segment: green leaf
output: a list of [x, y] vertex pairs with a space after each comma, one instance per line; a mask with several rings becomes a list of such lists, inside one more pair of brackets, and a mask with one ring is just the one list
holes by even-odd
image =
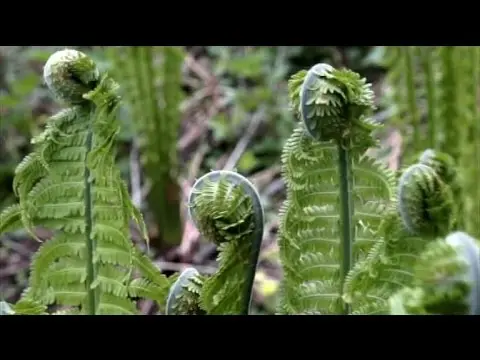
[[236, 93], [236, 98], [238, 106], [243, 106], [244, 110], [248, 112], [253, 111], [257, 108], [260, 104], [270, 102], [273, 96], [272, 91], [267, 87], [259, 86], [252, 89], [238, 89]]
[[51, 51], [48, 51], [40, 49], [29, 49], [25, 54], [28, 59], [32, 61], [37, 61], [42, 63], [46, 63], [51, 54]]
[[265, 63], [268, 58], [267, 56], [266, 49], [259, 49], [252, 53], [245, 56], [240, 57], [232, 58], [228, 64], [226, 64], [226, 70], [238, 76], [248, 78], [256, 78], [261, 76], [263, 71], [263, 67]]
[[210, 123], [211, 128], [213, 132], [214, 137], [216, 141], [222, 140], [228, 137], [230, 130], [230, 128], [226, 115], [222, 113], [214, 117]]
[[6, 95], [4, 96], [0, 96], [0, 106], [8, 108], [12, 108], [18, 105], [19, 101], [18, 98], [15, 97], [10, 95]]
[[241, 157], [237, 165], [238, 170], [242, 172], [247, 172], [255, 167], [258, 163], [256, 158], [253, 152], [251, 151], [246, 151]]
[[30, 94], [40, 83], [40, 77], [33, 73], [30, 73], [21, 79], [17, 81], [13, 84], [13, 93], [17, 96], [22, 97]]

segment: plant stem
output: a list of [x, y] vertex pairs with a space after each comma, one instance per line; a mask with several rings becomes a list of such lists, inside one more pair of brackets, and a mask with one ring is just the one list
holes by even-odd
[[[348, 148], [346, 142], [339, 142], [338, 146], [339, 160], [340, 184], [340, 218], [342, 238], [341, 249], [341, 263], [340, 272], [341, 283], [340, 294], [344, 293], [343, 292], [344, 281], [352, 266], [352, 251], [354, 239], [354, 235], [352, 219], [353, 215], [353, 207], [352, 188], [353, 182], [351, 164], [351, 160]], [[350, 311], [350, 305], [343, 303], [341, 314], [348, 314]]]
[[455, 61], [455, 48], [450, 46], [441, 47], [442, 75], [442, 81], [440, 85], [442, 91], [441, 106], [444, 108], [441, 114], [442, 120], [442, 128], [439, 132], [443, 134], [441, 146], [438, 150], [449, 153], [457, 162], [459, 158], [458, 153], [459, 148], [457, 136], [462, 130], [461, 125], [458, 124], [458, 101], [456, 87], [457, 89], [457, 80], [455, 74], [456, 70]]
[[86, 305], [86, 313], [89, 315], [95, 315], [96, 313], [97, 300], [96, 295], [96, 290], [91, 288], [96, 276], [95, 267], [93, 263], [93, 258], [95, 246], [94, 240], [92, 236], [93, 219], [92, 208], [91, 187], [90, 170], [87, 165], [87, 158], [92, 148], [93, 138], [93, 132], [90, 124], [88, 131], [86, 142], [86, 150], [84, 178], [85, 192], [85, 197], [84, 201], [85, 205], [85, 224], [86, 222], [85, 233], [86, 247], [87, 251], [86, 258], [87, 273], [85, 285], [86, 285], [87, 298]]
[[437, 148], [436, 133], [436, 128], [435, 124], [436, 118], [436, 92], [434, 75], [433, 68], [433, 63], [434, 59], [432, 55], [433, 50], [430, 48], [424, 48], [426, 49], [421, 49], [422, 53], [422, 63], [424, 71], [426, 88], [427, 92], [427, 107], [428, 111], [427, 115], [428, 129], [428, 137], [429, 147], [433, 149]]
[[254, 283], [263, 237], [263, 227], [264, 223], [263, 216], [263, 211], [259, 196], [251, 186], [244, 186], [245, 191], [252, 197], [255, 220], [255, 229], [252, 235], [253, 243], [252, 241], [251, 256], [246, 274], [247, 281], [245, 286], [244, 303], [242, 308], [241, 315], [249, 315], [249, 313], [252, 297]]
[[[480, 113], [478, 105], [480, 81], [480, 68], [479, 64], [480, 58], [480, 47], [473, 47], [471, 51], [473, 70], [472, 69], [473, 77], [473, 92], [474, 100], [472, 104], [473, 116], [473, 138], [477, 140], [474, 143], [474, 156], [473, 156], [475, 163], [476, 174], [475, 178], [479, 180], [480, 176]], [[480, 231], [480, 210], [479, 206], [480, 196], [480, 188], [475, 185], [476, 192], [476, 196], [473, 198], [477, 199], [477, 203], [473, 208], [475, 215], [474, 219], [476, 219], [471, 229], [466, 229], [470, 231], [475, 235], [479, 237], [478, 231]]]
[[418, 151], [422, 147], [420, 133], [420, 118], [419, 113], [416, 102], [415, 74], [414, 61], [414, 48], [408, 45], [405, 49], [405, 63], [406, 71], [407, 93], [407, 97], [409, 113], [412, 118], [413, 134], [413, 143], [414, 151]]

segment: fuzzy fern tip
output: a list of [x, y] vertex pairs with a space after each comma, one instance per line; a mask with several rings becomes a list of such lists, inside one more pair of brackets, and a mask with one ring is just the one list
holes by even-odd
[[87, 93], [95, 88], [100, 77], [100, 73], [93, 60], [83, 53], [79, 51], [71, 49], [67, 49], [58, 51], [51, 55], [47, 61], [44, 67], [43, 77], [48, 87], [58, 99], [72, 105], [81, 103], [85, 101], [83, 95]]

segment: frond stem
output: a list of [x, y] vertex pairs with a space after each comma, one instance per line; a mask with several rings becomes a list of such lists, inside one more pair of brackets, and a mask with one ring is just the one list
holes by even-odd
[[432, 49], [430, 48], [421, 49], [423, 71], [424, 71], [427, 95], [427, 105], [428, 111], [427, 115], [428, 131], [428, 140], [430, 148], [436, 148], [437, 144], [437, 130], [435, 125], [436, 111], [436, 91], [434, 74], [433, 67], [433, 62]]
[[255, 216], [255, 228], [252, 236], [253, 242], [251, 256], [248, 269], [246, 275], [247, 281], [244, 298], [245, 303], [241, 312], [241, 315], [248, 315], [252, 297], [254, 282], [258, 260], [259, 258], [261, 246], [263, 238], [263, 216], [263, 208], [258, 194], [254, 188], [249, 184], [244, 188], [253, 199]]
[[[343, 291], [344, 282], [352, 266], [352, 252], [354, 237], [354, 233], [352, 225], [353, 209], [353, 204], [352, 189], [353, 181], [351, 163], [351, 159], [347, 145], [344, 141], [338, 144], [339, 160], [338, 164], [339, 168], [340, 178], [340, 218], [342, 238], [341, 267], [341, 289], [340, 293], [344, 292]], [[346, 314], [350, 313], [350, 306], [343, 302], [342, 314]]]
[[415, 150], [417, 150], [421, 147], [420, 128], [419, 130], [420, 121], [419, 112], [416, 103], [415, 73], [414, 62], [414, 48], [408, 45], [405, 49], [405, 56], [407, 91], [407, 96], [408, 106], [409, 112], [412, 118], [412, 125], [414, 129], [413, 136], [413, 145]]
[[96, 315], [97, 299], [96, 290], [91, 288], [96, 276], [96, 271], [93, 260], [94, 251], [96, 246], [94, 239], [92, 238], [93, 218], [92, 210], [91, 177], [90, 170], [87, 165], [87, 157], [92, 149], [93, 139], [92, 123], [89, 126], [86, 142], [86, 150], [84, 178], [85, 190], [85, 196], [84, 200], [85, 206], [85, 232], [86, 248], [87, 252], [86, 257], [87, 274], [86, 279], [86, 290], [87, 294], [86, 311], [87, 315]]

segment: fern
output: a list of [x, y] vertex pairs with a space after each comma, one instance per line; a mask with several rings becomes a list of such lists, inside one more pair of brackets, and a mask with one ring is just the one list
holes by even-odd
[[354, 314], [385, 314], [389, 312], [388, 299], [395, 291], [411, 284], [414, 278], [413, 269], [419, 255], [431, 241], [435, 240], [439, 236], [445, 236], [453, 229], [456, 218], [456, 209], [454, 204], [451, 185], [455, 185], [455, 170], [451, 165], [451, 158], [443, 154], [427, 150], [419, 158], [418, 163], [412, 165], [405, 170], [399, 180], [398, 189], [398, 197], [391, 210], [384, 218], [377, 242], [365, 259], [357, 264], [347, 278], [345, 289], [345, 298], [352, 306]]
[[437, 108], [438, 103], [437, 94], [437, 90], [436, 69], [434, 65], [436, 60], [436, 53], [432, 47], [421, 47], [419, 50], [420, 61], [422, 70], [424, 75], [424, 83], [426, 95], [427, 119], [428, 134], [427, 141], [427, 146], [431, 148], [436, 148], [438, 143], [438, 135], [437, 126], [439, 122], [439, 112]]
[[[180, 189], [176, 179], [178, 169], [176, 145], [180, 123], [180, 103], [183, 96], [181, 88], [181, 67], [183, 59], [183, 52], [181, 47], [166, 47], [133, 47], [111, 48], [109, 58], [113, 61], [116, 77], [124, 90], [124, 98], [138, 136], [138, 145], [141, 151], [141, 157], [149, 187], [148, 198], [148, 205], [154, 215], [162, 240], [168, 245], [175, 245], [181, 241]], [[159, 243], [153, 245], [159, 248]]]
[[[301, 121], [283, 148], [282, 172], [287, 188], [287, 197], [281, 209], [279, 235], [280, 257], [284, 273], [279, 314], [480, 314], [480, 278], [479, 247], [475, 239], [460, 231], [464, 206], [455, 200], [463, 196], [461, 172], [457, 170], [455, 158], [436, 150], [426, 149], [398, 177], [365, 153], [375, 144], [374, 135], [379, 126], [367, 117], [373, 108], [373, 93], [365, 80], [352, 71], [320, 64], [292, 76], [289, 85], [292, 108]], [[50, 119], [44, 132], [33, 140], [34, 150], [17, 166], [14, 187], [19, 202], [0, 213], [0, 233], [25, 228], [35, 237], [35, 227], [41, 225], [54, 230], [53, 238], [45, 242], [33, 257], [28, 287], [14, 306], [0, 301], [0, 314], [48, 314], [50, 304], [60, 307], [52, 314], [136, 314], [135, 298], [153, 299], [167, 315], [186, 314], [200, 315], [249, 314], [254, 278], [263, 235], [264, 215], [259, 195], [247, 179], [233, 171], [213, 171], [196, 180], [189, 198], [189, 213], [202, 235], [219, 246], [218, 271], [211, 276], [201, 275], [193, 267], [167, 278], [129, 240], [129, 220], [134, 218], [148, 241], [142, 215], [133, 205], [115, 163], [114, 142], [119, 129], [115, 114], [120, 104], [117, 85], [108, 74], [101, 74], [88, 56], [73, 49], [53, 54], [45, 66], [45, 79], [52, 92], [70, 106]]]
[[[287, 198], [280, 211], [279, 245], [281, 262], [284, 272], [279, 310], [280, 314], [388, 314], [390, 310], [389, 298], [398, 299], [396, 292], [406, 292], [419, 278], [414, 269], [423, 261], [420, 254], [439, 238], [446, 236], [459, 226], [458, 220], [461, 208], [453, 199], [462, 195], [454, 159], [445, 153], [429, 149], [417, 156], [415, 163], [404, 170], [399, 178], [366, 154], [368, 148], [376, 145], [373, 132], [380, 127], [368, 119], [368, 113], [373, 107], [373, 94], [363, 78], [348, 70], [338, 70], [320, 63], [311, 69], [294, 74], [289, 83], [293, 111], [300, 117], [301, 122], [285, 145], [282, 157], [283, 177], [287, 186]], [[255, 194], [252, 188], [242, 196], [241, 188], [236, 195], [232, 182], [219, 179], [221, 172], [211, 172], [198, 181], [191, 198], [192, 216], [202, 234], [217, 243], [226, 244], [241, 254], [236, 262], [229, 256], [229, 272], [225, 271], [226, 262], [221, 262], [219, 274], [209, 278], [200, 276], [192, 269], [186, 270], [170, 292], [170, 313], [242, 313], [239, 300], [246, 299], [233, 284], [241, 284], [242, 264], [250, 266], [256, 262], [246, 262], [248, 252], [239, 252], [236, 241], [224, 242], [235, 234], [246, 248], [253, 243], [247, 240], [263, 218], [256, 209], [261, 208], [258, 201], [253, 208], [235, 205], [248, 193]], [[212, 310], [215, 299], [222, 310]], [[468, 296], [465, 288], [456, 298]], [[231, 254], [226, 246], [220, 255]], [[474, 264], [469, 263], [471, 272], [476, 274]], [[456, 296], [454, 291], [447, 291], [446, 296]], [[240, 178], [242, 184], [249, 184]]]
[[197, 270], [192, 268], [186, 268], [180, 275], [170, 289], [166, 306], [166, 315], [203, 315], [207, 313], [201, 308], [200, 294], [202, 290], [203, 282], [201, 277]]
[[179, 278], [179, 283], [171, 288], [171, 301], [177, 305], [172, 305], [171, 310], [177, 312], [182, 311], [173, 309], [191, 309], [193, 304], [198, 304], [199, 308], [193, 307], [195, 313], [205, 313], [209, 315], [247, 315], [249, 312], [256, 268], [263, 236], [264, 215], [259, 196], [251, 183], [241, 175], [230, 171], [213, 171], [196, 180], [189, 198], [190, 215], [196, 224], [201, 234], [218, 246], [219, 254], [218, 258], [219, 268], [216, 273], [209, 277], [192, 276], [192, 272], [185, 272], [186, 276], [191, 276], [194, 287], [184, 287], [185, 282]]
[[[428, 136], [427, 147], [450, 155], [459, 166], [458, 179], [459, 184], [464, 190], [464, 195], [456, 198], [456, 205], [464, 215], [458, 219], [458, 226], [476, 236], [480, 228], [480, 194], [476, 182], [480, 175], [477, 167], [480, 157], [480, 149], [477, 144], [479, 124], [478, 94], [480, 82], [479, 62], [480, 48], [476, 47], [442, 46], [444, 47], [387, 47], [386, 64], [388, 68], [387, 82], [395, 95], [391, 100], [398, 111], [396, 118], [391, 120], [391, 124], [397, 126], [406, 136], [413, 132], [413, 138], [421, 140], [406, 145], [403, 156], [409, 163], [412, 156], [424, 149], [423, 125], [419, 125], [417, 114], [420, 110], [420, 116], [426, 115]], [[417, 82], [403, 81], [410, 77], [412, 67], [407, 64], [407, 49], [409, 62], [418, 73]]]
[[291, 314], [312, 312], [327, 313], [350, 313], [349, 306], [343, 300], [343, 283], [353, 264], [363, 258], [374, 243], [382, 215], [393, 197], [394, 177], [386, 168], [365, 155], [365, 151], [376, 144], [371, 134], [378, 126], [367, 117], [373, 106], [373, 94], [369, 85], [357, 74], [349, 70], [338, 70], [320, 63], [307, 72], [301, 72], [293, 76], [290, 82], [291, 98], [294, 110], [298, 112], [302, 122], [285, 145], [282, 157], [283, 177], [287, 186], [287, 198], [281, 210], [281, 222], [279, 230], [280, 255], [284, 273], [281, 313]]
[[415, 266], [415, 280], [411, 286], [403, 289], [390, 298], [390, 313], [396, 315], [414, 314], [418, 315], [435, 314], [480, 315], [480, 254], [478, 242], [464, 232], [455, 232], [450, 234], [444, 239], [440, 239], [429, 244], [421, 254]]
[[108, 74], [101, 74], [92, 60], [81, 52], [68, 49], [53, 54], [46, 63], [44, 70], [45, 82], [56, 97], [70, 106], [50, 118], [44, 132], [32, 140], [35, 149], [18, 166], [15, 173], [14, 187], [19, 203], [5, 210], [0, 217], [0, 232], [12, 231], [22, 226], [35, 236], [33, 227], [41, 226], [54, 230], [53, 238], [44, 243], [33, 257], [28, 286], [18, 303], [12, 307], [16, 314], [35, 314], [46, 313], [49, 305], [66, 306], [81, 314], [136, 314], [137, 310], [132, 296], [134, 287], [140, 280], [133, 278], [133, 270], [140, 270], [144, 284], [155, 295], [150, 297], [163, 302], [171, 282], [150, 263], [148, 258], [137, 250], [129, 238], [129, 221], [132, 217], [141, 228], [144, 238], [148, 241], [144, 222], [140, 213], [132, 204], [126, 187], [115, 164], [114, 140], [120, 128], [114, 116], [121, 100], [117, 94], [118, 86]]

